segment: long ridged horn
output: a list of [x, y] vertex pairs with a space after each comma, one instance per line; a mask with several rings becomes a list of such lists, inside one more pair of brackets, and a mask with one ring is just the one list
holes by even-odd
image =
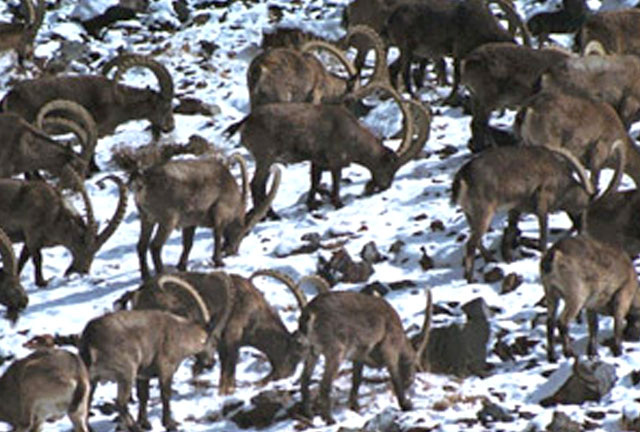
[[96, 235], [95, 246], [96, 250], [100, 248], [113, 234], [123, 219], [127, 208], [127, 188], [123, 181], [115, 175], [110, 175], [99, 180], [97, 184], [101, 189], [105, 186], [104, 182], [108, 179], [117, 185], [119, 193], [119, 198], [117, 206], [113, 216], [103, 231]]
[[597, 40], [592, 40], [587, 43], [584, 49], [582, 55], [584, 56], [593, 55], [602, 56], [606, 56], [607, 54], [606, 50], [601, 42]]
[[301, 287], [308, 282], [314, 285], [319, 294], [329, 293], [332, 289], [326, 279], [318, 275], [306, 275], [301, 278], [297, 285]]
[[592, 197], [595, 193], [595, 189], [590, 179], [589, 179], [584, 166], [571, 152], [561, 147], [549, 147], [550, 150], [559, 154], [568, 160], [574, 168], [577, 173], [587, 192]]
[[417, 135], [411, 138], [408, 144], [404, 141], [397, 151], [398, 157], [397, 163], [399, 168], [416, 157], [423, 148], [428, 139], [430, 134], [431, 116], [430, 111], [419, 102], [410, 99], [405, 102], [409, 105], [412, 114], [410, 117], [412, 120], [412, 132], [417, 129]]
[[214, 328], [210, 332], [216, 340], [220, 340], [223, 332], [226, 327], [227, 322], [233, 310], [233, 306], [235, 301], [235, 290], [231, 276], [224, 272], [215, 272], [211, 274], [221, 277], [225, 292], [225, 304], [223, 310], [223, 314], [216, 323]]
[[419, 335], [419, 342], [416, 348], [416, 361], [418, 370], [425, 372], [428, 371], [428, 365], [423, 367], [422, 359], [425, 351], [428, 345], [430, 333], [433, 311], [431, 290], [429, 288], [425, 287], [426, 304], [425, 315], [422, 328]]
[[350, 78], [355, 77], [354, 87], [359, 89], [360, 83], [355, 66], [351, 62], [339, 48], [332, 44], [324, 41], [316, 40], [304, 43], [300, 49], [302, 53], [307, 53], [313, 50], [324, 50], [334, 55], [346, 69]]
[[301, 310], [307, 305], [308, 301], [306, 296], [302, 290], [301, 291], [300, 285], [295, 283], [291, 277], [281, 272], [275, 270], [269, 269], [262, 269], [254, 272], [248, 279], [253, 283], [253, 279], [258, 276], [266, 276], [271, 277], [281, 282], [287, 286], [290, 290], [296, 299]]
[[37, 17], [36, 16], [36, 12], [33, 4], [31, 0], [22, 0], [21, 3], [23, 9], [23, 13], [25, 13], [26, 17], [26, 26], [29, 27], [33, 26], [36, 22]]
[[229, 157], [229, 162], [231, 167], [235, 162], [239, 165], [241, 172], [241, 184], [242, 202], [246, 205], [248, 197], [249, 191], [249, 182], [247, 164], [245, 159], [240, 153], [236, 152]]
[[190, 283], [179, 277], [172, 275], [164, 274], [157, 278], [158, 287], [162, 290], [165, 290], [165, 284], [170, 283], [176, 285], [190, 294], [199, 308], [202, 319], [205, 324], [211, 320], [210, 314], [205, 302], [197, 291]]
[[75, 170], [74, 170], [67, 164], [63, 169], [63, 176], [70, 178], [77, 188], [77, 192], [79, 192], [84, 203], [87, 221], [87, 229], [85, 235], [86, 244], [91, 244], [97, 238], [97, 223], [96, 223], [92, 205], [83, 181]]
[[361, 25], [363, 24], [350, 27], [345, 38], [346, 45], [348, 46], [349, 42], [354, 35], [361, 35], [369, 39], [373, 47], [375, 54], [375, 59], [374, 70], [370, 78], [369, 83], [377, 81], [391, 84], [388, 69], [386, 63], [386, 50], [385, 45], [379, 34], [373, 29], [367, 25]]
[[617, 139], [612, 146], [612, 153], [616, 154], [617, 161], [613, 177], [602, 194], [595, 201], [600, 201], [605, 199], [617, 190], [620, 184], [622, 177], [624, 173], [624, 167], [626, 164], [626, 153], [624, 144], [622, 140]]
[[247, 220], [241, 237], [246, 236], [261, 219], [266, 215], [274, 200], [281, 181], [281, 168], [277, 165], [271, 166], [272, 181], [272, 185], [265, 199], [260, 206], [256, 208], [251, 217]]
[[157, 61], [149, 57], [140, 55], [130, 54], [126, 54], [117, 63], [118, 68], [113, 79], [115, 89], [119, 82], [127, 71], [134, 67], [140, 67], [147, 68], [155, 75], [160, 87], [160, 94], [164, 100], [171, 100], [174, 95], [174, 89], [173, 80], [169, 72], [166, 67]]
[[[97, 127], [94, 118], [85, 107], [71, 100], [57, 99], [44, 104], [38, 112], [36, 119], [36, 126], [42, 130], [46, 130], [47, 124], [50, 124], [54, 121], [46, 118], [52, 112], [60, 113], [64, 113], [63, 117], [80, 123], [85, 132], [80, 158], [88, 163], [94, 154], [98, 136]], [[67, 126], [75, 133], [71, 126]], [[55, 120], [59, 117], [53, 117]]]
[[5, 232], [5, 231], [0, 228], [0, 255], [2, 258], [3, 267], [2, 271], [6, 274], [12, 276], [17, 276], [17, 262], [14, 250], [11, 241]]
[[[521, 18], [515, 10], [511, 4], [504, 0], [488, 0], [488, 4], [492, 3], [496, 3], [505, 14], [510, 28], [518, 29], [519, 28], [522, 34], [523, 44], [528, 47], [531, 47], [531, 34], [525, 22]], [[515, 29], [513, 32], [515, 36]]]

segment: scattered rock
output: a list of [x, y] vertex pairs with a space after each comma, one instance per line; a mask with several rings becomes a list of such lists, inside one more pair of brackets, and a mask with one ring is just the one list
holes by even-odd
[[495, 422], [511, 422], [515, 419], [513, 415], [509, 413], [506, 409], [492, 402], [484, 398], [482, 402], [483, 406], [476, 415], [477, 417], [484, 426], [486, 426], [490, 423]]
[[567, 414], [557, 411], [553, 415], [551, 423], [547, 426], [546, 431], [549, 432], [581, 432], [582, 428], [579, 422], [571, 420]]
[[252, 398], [250, 407], [241, 409], [230, 416], [231, 420], [242, 428], [263, 428], [269, 426], [278, 421], [281, 421], [288, 417], [287, 408], [293, 406], [293, 400], [291, 392], [287, 391], [269, 390], [261, 392]]
[[360, 253], [360, 257], [365, 261], [371, 264], [378, 263], [386, 260], [386, 257], [380, 253], [375, 242], [371, 241], [364, 245]]
[[179, 99], [179, 105], [174, 109], [174, 113], [188, 115], [194, 115], [199, 114], [205, 116], [213, 116], [219, 114], [221, 111], [219, 106], [205, 103], [198, 98], [190, 97], [183, 97]]
[[494, 267], [494, 268], [490, 270], [484, 274], [484, 281], [487, 283], [492, 283], [497, 282], [503, 279], [504, 277], [504, 272], [502, 269], [498, 267]]
[[522, 284], [523, 280], [522, 276], [515, 273], [510, 273], [502, 280], [501, 290], [501, 294], [506, 294], [514, 291]]
[[432, 258], [427, 254], [426, 248], [423, 245], [420, 249], [422, 254], [421, 259], [420, 257], [419, 263], [423, 270], [427, 271], [435, 267], [434, 262]]
[[319, 257], [318, 274], [326, 279], [332, 285], [341, 282], [346, 282], [350, 283], [363, 282], [367, 281], [374, 271], [372, 265], [366, 261], [355, 262], [344, 248], [341, 248], [334, 252], [328, 262], [321, 256]]
[[404, 243], [402, 240], [396, 240], [389, 248], [389, 252], [395, 254], [399, 254], [397, 253], [401, 252], [405, 245], [405, 241]]
[[434, 220], [430, 225], [430, 229], [434, 232], [442, 232], [446, 230], [444, 223], [440, 220]]

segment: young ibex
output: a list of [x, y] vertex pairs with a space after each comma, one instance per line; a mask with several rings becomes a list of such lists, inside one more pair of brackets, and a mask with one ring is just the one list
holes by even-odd
[[[269, 49], [257, 55], [251, 62], [247, 71], [247, 82], [249, 90], [251, 108], [273, 102], [290, 102], [331, 103], [340, 102], [350, 91], [359, 89], [359, 76], [354, 67], [339, 48], [330, 43], [319, 40], [305, 42], [299, 49], [286, 47]], [[366, 37], [376, 49], [376, 67], [371, 81], [387, 81], [385, 59], [385, 50], [382, 42], [377, 34], [365, 26], [359, 26], [350, 30], [346, 38], [347, 41], [354, 36]], [[349, 77], [345, 78], [335, 75], [328, 71], [319, 59], [310, 52], [315, 49], [320, 49], [332, 53], [347, 70]]]
[[14, 322], [18, 318], [18, 313], [24, 309], [28, 304], [28, 297], [26, 292], [20, 282], [17, 262], [12, 243], [4, 231], [0, 228], [0, 254], [3, 266], [0, 272], [0, 304], [7, 306], [7, 317]]
[[[189, 272], [177, 273], [173, 275], [191, 285], [200, 295], [204, 301], [213, 320], [223, 326], [217, 348], [220, 356], [221, 366], [219, 389], [220, 394], [232, 394], [235, 389], [235, 374], [240, 348], [247, 345], [256, 348], [266, 355], [271, 366], [271, 372], [259, 381], [259, 385], [264, 385], [270, 381], [285, 378], [293, 374], [302, 357], [302, 350], [286, 327], [273, 307], [267, 303], [262, 293], [257, 289], [252, 281], [254, 277], [273, 272], [259, 271], [249, 279], [236, 274], [228, 275], [222, 272], [205, 273]], [[157, 277], [145, 282], [138, 290], [125, 294], [117, 303], [123, 308], [129, 300], [134, 309], [163, 309], [192, 319], [196, 318], [197, 310], [192, 303], [186, 303], [183, 297], [179, 297], [177, 292], [167, 290], [159, 291]], [[225, 290], [223, 285], [229, 277], [232, 283], [233, 304], [227, 307]], [[199, 358], [193, 370], [198, 372], [206, 364]]]
[[[172, 376], [186, 357], [197, 354], [210, 355], [216, 343], [221, 331], [222, 320], [217, 323], [212, 320], [204, 302], [195, 289], [182, 279], [164, 275], [158, 280], [159, 290], [164, 290], [164, 284], [171, 283], [177, 285], [191, 297], [200, 315], [198, 320], [192, 320], [162, 310], [146, 310], [118, 311], [93, 319], [87, 324], [80, 337], [79, 348], [80, 355], [89, 369], [92, 392], [100, 381], [116, 381], [118, 386], [116, 404], [122, 424], [129, 430], [137, 430], [136, 425], [127, 408], [134, 380], [136, 381], [139, 401], [138, 426], [151, 430], [147, 415], [147, 405], [149, 398], [149, 377], [159, 377], [163, 411], [162, 416], [162, 423], [167, 430], [176, 430], [179, 423], [172, 418], [170, 406]], [[222, 289], [226, 290], [226, 306], [230, 307], [232, 299], [229, 280], [222, 283]]]
[[89, 432], [88, 420], [88, 402], [90, 390], [89, 377], [86, 367], [78, 355], [64, 350], [48, 348], [39, 349], [28, 356], [13, 362], [0, 378], [0, 397], [4, 401], [0, 406], [0, 421], [9, 423], [15, 431], [40, 431], [45, 421], [56, 420], [67, 414], [72, 423], [74, 432]]
[[[515, 43], [514, 35], [502, 27], [496, 17], [492, 14], [484, 0], [428, 0], [426, 1], [411, 1], [402, 3], [394, 9], [387, 22], [384, 32], [389, 39], [391, 44], [397, 46], [401, 52], [398, 67], [391, 71], [392, 81], [396, 84], [397, 73], [402, 73], [406, 88], [411, 92], [410, 79], [410, 64], [413, 57], [440, 59], [446, 56], [452, 56], [454, 61], [454, 79], [449, 99], [456, 95], [460, 77], [460, 60], [475, 48], [489, 42], [506, 42]], [[503, 9], [512, 27], [521, 29], [525, 45], [530, 45], [528, 33], [524, 24], [512, 7], [504, 0], [493, 0]]]
[[98, 227], [94, 217], [91, 203], [82, 181], [74, 171], [68, 169], [68, 174], [79, 188], [87, 214], [87, 221], [67, 203], [60, 190], [40, 180], [26, 181], [14, 179], [0, 179], [0, 226], [14, 242], [25, 242], [17, 265], [19, 274], [29, 257], [33, 259], [36, 286], [45, 286], [48, 282], [43, 278], [41, 248], [59, 245], [65, 246], [72, 254], [73, 260], [65, 274], [74, 272], [88, 273], [95, 254], [114, 232], [124, 215], [126, 208], [126, 187], [120, 179], [112, 175], [102, 180], [110, 180], [117, 184], [120, 195], [119, 202], [113, 217], [103, 231], [98, 234]]
[[626, 163], [623, 171], [635, 180], [636, 185], [640, 185], [640, 149], [633, 143], [615, 110], [607, 103], [571, 95], [556, 91], [544, 91], [531, 98], [519, 112], [516, 121], [516, 127], [524, 142], [530, 145], [545, 146], [551, 148], [563, 148], [571, 152], [591, 170], [593, 184], [597, 186], [601, 168], [614, 166], [613, 145], [618, 140], [624, 144]]
[[548, 311], [547, 324], [547, 359], [553, 363], [556, 359], [554, 348], [554, 336], [556, 325], [556, 316], [559, 300], [564, 299], [564, 308], [559, 319], [558, 327], [561, 335], [564, 355], [568, 357], [575, 355], [570, 343], [568, 329], [569, 323], [575, 319], [583, 308], [587, 309], [589, 329], [589, 338], [587, 352], [590, 356], [597, 355], [597, 346], [598, 312], [614, 316], [614, 336], [613, 355], [621, 355], [621, 346], [626, 316], [633, 315], [636, 319], [640, 313], [640, 293], [635, 269], [631, 260], [622, 249], [596, 240], [588, 235], [582, 234], [558, 240], [543, 256], [540, 263], [540, 274], [545, 293]]
[[18, 57], [18, 64], [22, 66], [25, 59], [30, 58], [33, 54], [33, 42], [42, 23], [45, 10], [45, 0], [37, 0], [35, 7], [31, 0], [22, 0], [21, 3], [26, 16], [26, 22], [6, 23], [0, 23], [0, 52], [8, 50], [15, 50]]
[[[6, 94], [1, 103], [3, 111], [17, 113], [29, 122], [35, 122], [41, 108], [47, 103], [57, 99], [71, 100], [86, 108], [95, 120], [99, 137], [112, 134], [117, 126], [130, 120], [145, 119], [150, 121], [154, 138], [158, 138], [161, 132], [170, 132], [175, 128], [172, 107], [174, 92], [173, 81], [167, 69], [160, 63], [146, 56], [125, 54], [108, 61], [103, 68], [104, 76], [92, 75], [45, 77], [22, 81], [18, 83]], [[137, 88], [120, 83], [126, 71], [134, 67], [144, 67], [152, 71], [158, 80], [160, 92], [147, 88]], [[118, 67], [114, 78], [109, 80], [106, 76], [113, 67]]]
[[637, 31], [640, 26], [640, 10], [636, 8], [599, 12], [588, 16], [583, 25], [579, 33], [579, 45], [583, 53], [591, 41], [597, 41], [601, 43], [607, 53], [627, 54], [640, 55], [640, 36]]
[[[325, 358], [325, 367], [320, 386], [320, 409], [322, 418], [329, 424], [334, 424], [330, 394], [333, 382], [341, 364], [347, 358], [353, 361], [352, 384], [349, 399], [349, 407], [355, 411], [359, 410], [358, 392], [362, 379], [363, 365], [378, 368], [386, 367], [390, 374], [394, 393], [402, 410], [412, 410], [411, 402], [405, 393], [413, 381], [423, 352], [428, 342], [429, 329], [422, 327], [421, 338], [415, 347], [405, 333], [400, 318], [391, 305], [382, 298], [356, 292], [328, 292], [328, 286], [309, 303], [299, 285], [280, 278], [295, 293], [302, 311], [296, 336], [306, 353], [301, 381], [302, 407], [305, 415], [309, 418], [313, 417], [309, 386], [314, 369], [320, 355]], [[431, 307], [431, 294], [429, 289], [425, 288], [427, 303], [424, 324], [430, 323]]]
[[[389, 91], [402, 110], [405, 121], [404, 137], [397, 153], [388, 148], [343, 105], [299, 103], [271, 104], [260, 106], [245, 118], [229, 127], [226, 132], [229, 136], [241, 129], [241, 142], [253, 155], [256, 165], [256, 170], [251, 181], [251, 188], [254, 207], [259, 208], [264, 204], [267, 178], [271, 165], [277, 162], [288, 163], [311, 161], [311, 184], [306, 205], [312, 209], [318, 206], [315, 196], [318, 189], [322, 172], [328, 170], [332, 175], [331, 203], [337, 208], [342, 206], [339, 189], [342, 169], [352, 163], [363, 165], [372, 173], [372, 180], [366, 184], [365, 193], [371, 193], [389, 188], [397, 171], [421, 150], [429, 135], [430, 115], [421, 105], [414, 103], [405, 104], [390, 86], [377, 82], [369, 85], [355, 96], [359, 96], [379, 88]], [[418, 136], [413, 138], [414, 124], [419, 131]], [[419, 117], [418, 121], [413, 121], [413, 113]]]
[[240, 189], [228, 168], [221, 160], [213, 159], [171, 161], [150, 167], [132, 178], [131, 183], [140, 217], [141, 230], [137, 248], [142, 279], [150, 278], [146, 257], [154, 225], [158, 227], [150, 246], [155, 269], [158, 274], [164, 270], [161, 255], [162, 248], [174, 228], [182, 228], [183, 249], [177, 266], [179, 270], [185, 270], [192, 245], [195, 228], [199, 226], [212, 228], [214, 235], [213, 261], [216, 266], [223, 266], [222, 253], [236, 254], [242, 240], [267, 212], [279, 186], [281, 171], [275, 166], [273, 172], [274, 177], [273, 184], [266, 200], [250, 214], [245, 211], [248, 192], [248, 184], [246, 164], [243, 158], [237, 153], [230, 158], [239, 164], [242, 172], [242, 185]]
[[473, 118], [471, 125], [472, 133], [472, 150], [477, 151], [496, 146], [487, 131], [490, 116], [492, 111], [506, 108], [518, 108], [526, 102], [536, 91], [536, 85], [542, 73], [555, 64], [561, 63], [570, 56], [568, 52], [553, 48], [536, 49], [507, 42], [496, 42], [483, 44], [469, 53], [461, 62], [461, 83], [467, 87], [472, 96], [472, 104]]
[[[562, 148], [528, 147], [500, 147], [486, 150], [462, 166], [455, 176], [452, 188], [452, 202], [462, 207], [471, 231], [464, 256], [464, 273], [467, 280], [472, 283], [475, 253], [478, 247], [485, 261], [491, 260], [491, 254], [482, 244], [482, 237], [489, 227], [495, 212], [504, 209], [509, 210], [509, 223], [502, 240], [502, 254], [506, 261], [511, 261], [511, 247], [517, 233], [517, 223], [521, 212], [533, 213], [537, 215], [540, 227], [540, 249], [545, 252], [547, 243], [547, 221], [549, 213], [561, 210], [565, 211], [576, 221], [586, 208], [594, 194], [594, 190], [582, 165], [572, 154]], [[575, 170], [579, 174], [580, 182], [575, 180], [572, 175]]]

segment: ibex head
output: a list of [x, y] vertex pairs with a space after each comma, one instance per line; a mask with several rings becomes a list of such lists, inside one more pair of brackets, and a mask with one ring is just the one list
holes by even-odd
[[0, 304], [7, 306], [7, 317], [12, 321], [17, 321], [18, 313], [24, 309], [28, 303], [28, 298], [26, 293], [20, 282], [20, 279], [17, 270], [17, 263], [12, 244], [10, 240], [4, 231], [0, 229], [0, 255], [2, 256], [3, 266], [2, 271], [0, 271]]

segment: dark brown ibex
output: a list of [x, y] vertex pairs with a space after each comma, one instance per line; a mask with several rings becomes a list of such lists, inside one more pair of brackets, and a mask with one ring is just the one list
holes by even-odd
[[[423, 327], [420, 340], [415, 348], [403, 329], [401, 319], [391, 305], [382, 298], [356, 292], [328, 292], [328, 286], [308, 303], [306, 297], [300, 288], [300, 284], [293, 284], [285, 279], [281, 279], [295, 293], [302, 311], [296, 335], [302, 346], [306, 348], [306, 355], [301, 382], [302, 404], [305, 415], [312, 419], [311, 399], [309, 388], [313, 371], [320, 355], [324, 357], [325, 367], [320, 386], [320, 408], [322, 418], [329, 424], [334, 423], [330, 394], [333, 382], [341, 364], [347, 358], [353, 361], [352, 384], [349, 399], [349, 405], [351, 409], [358, 411], [358, 392], [362, 379], [363, 365], [378, 368], [386, 367], [390, 374], [394, 393], [402, 410], [412, 410], [412, 405], [405, 392], [413, 381], [423, 352], [428, 342], [429, 329]], [[424, 324], [430, 323], [431, 307], [431, 294], [429, 289], [425, 289], [427, 300]]]
[[[251, 189], [255, 208], [264, 204], [267, 178], [271, 165], [277, 162], [291, 163], [311, 161], [311, 185], [307, 201], [308, 208], [317, 208], [315, 196], [318, 189], [322, 172], [329, 170], [332, 175], [331, 203], [336, 207], [342, 207], [339, 190], [342, 169], [352, 163], [363, 165], [372, 173], [372, 179], [365, 187], [366, 194], [389, 188], [397, 171], [421, 150], [429, 135], [430, 115], [422, 106], [416, 103], [405, 104], [393, 89], [383, 83], [371, 83], [355, 98], [379, 88], [389, 91], [401, 108], [405, 119], [404, 137], [397, 153], [388, 148], [343, 105], [299, 103], [277, 103], [260, 106], [249, 115], [225, 130], [228, 135], [233, 135], [237, 130], [241, 130], [241, 142], [253, 155], [256, 165], [256, 170], [251, 181]], [[411, 136], [415, 125], [419, 132], [416, 138]], [[413, 121], [413, 113], [419, 117], [418, 121]]]
[[64, 350], [47, 348], [38, 350], [26, 357], [13, 362], [0, 378], [0, 397], [4, 401], [0, 406], [0, 421], [9, 423], [15, 431], [40, 431], [45, 421], [57, 420], [66, 414], [72, 422], [74, 432], [89, 432], [88, 421], [88, 402], [90, 390], [89, 377], [86, 367], [78, 355]]
[[68, 204], [60, 191], [47, 183], [39, 180], [25, 181], [14, 179], [0, 179], [0, 226], [14, 242], [23, 242], [24, 246], [19, 258], [18, 274], [30, 256], [33, 260], [36, 285], [44, 287], [47, 283], [42, 274], [42, 261], [41, 248], [63, 244], [71, 253], [74, 259], [65, 274], [69, 274], [73, 272], [88, 273], [95, 254], [114, 232], [124, 215], [126, 208], [126, 187], [120, 179], [112, 175], [105, 178], [99, 184], [106, 180], [110, 180], [117, 184], [120, 195], [118, 206], [109, 224], [99, 234], [90, 200], [81, 180], [75, 172], [69, 170], [68, 174], [79, 188], [87, 214], [87, 221]]
[[588, 235], [582, 234], [577, 236], [564, 238], [555, 243], [543, 256], [540, 262], [540, 275], [545, 294], [548, 311], [547, 326], [547, 359], [552, 362], [556, 360], [554, 345], [557, 312], [559, 300], [563, 299], [565, 304], [558, 325], [562, 341], [564, 355], [568, 357], [575, 355], [570, 343], [568, 326], [578, 315], [582, 309], [586, 307], [589, 327], [589, 338], [587, 353], [592, 356], [597, 354], [597, 346], [598, 312], [614, 316], [614, 336], [613, 355], [621, 355], [621, 346], [626, 316], [632, 314], [637, 318], [640, 313], [640, 292], [638, 287], [637, 274], [630, 258], [622, 249], [596, 240]]
[[[587, 207], [594, 193], [593, 188], [582, 165], [572, 154], [563, 149], [550, 149], [543, 147], [502, 147], [489, 149], [479, 154], [460, 168], [455, 176], [452, 189], [452, 202], [462, 207], [471, 231], [464, 255], [464, 276], [471, 283], [473, 278], [475, 251], [479, 248], [485, 261], [491, 260], [491, 254], [482, 244], [482, 237], [488, 229], [496, 211], [504, 209], [509, 210], [509, 224], [502, 241], [502, 254], [506, 261], [511, 261], [511, 246], [517, 233], [517, 223], [521, 212], [537, 214], [540, 227], [540, 249], [545, 252], [547, 243], [547, 221], [549, 213], [561, 210], [566, 211], [575, 221]], [[579, 174], [580, 182], [576, 181], [571, 174], [575, 171]]]
[[12, 243], [4, 231], [0, 228], [0, 254], [3, 266], [0, 272], [0, 304], [7, 306], [7, 317], [13, 321], [17, 319], [18, 313], [24, 309], [28, 304], [28, 297], [26, 292], [20, 282], [17, 263]]
[[[185, 357], [200, 353], [207, 355], [211, 353], [221, 331], [222, 322], [216, 323], [210, 319], [210, 315], [197, 291], [183, 280], [164, 274], [158, 281], [161, 290], [166, 283], [173, 283], [184, 289], [192, 298], [200, 314], [197, 322], [165, 311], [154, 310], [117, 311], [91, 320], [83, 330], [79, 343], [79, 353], [89, 370], [93, 390], [100, 381], [115, 381], [119, 385], [116, 405], [120, 415], [120, 420], [128, 430], [137, 430], [135, 423], [128, 410], [127, 406], [134, 381], [137, 381], [137, 390], [139, 402], [138, 425], [145, 429], [151, 429], [147, 416], [147, 405], [149, 398], [149, 378], [155, 376], [159, 378], [163, 410], [162, 423], [167, 430], [176, 430], [178, 423], [172, 417], [170, 408], [171, 386], [173, 375]], [[227, 289], [225, 297], [229, 308], [232, 300], [229, 281], [225, 281], [222, 289]]]
[[37, 0], [35, 7], [31, 0], [21, 0], [23, 10], [26, 14], [26, 18], [25, 22], [9, 23], [0, 22], [0, 51], [15, 50], [18, 57], [18, 64], [23, 67], [23, 61], [32, 57], [33, 51], [33, 42], [42, 23], [45, 10], [45, 0]]
[[228, 167], [221, 160], [213, 159], [171, 161], [150, 167], [132, 178], [131, 183], [140, 217], [141, 231], [137, 247], [142, 279], [150, 278], [146, 257], [154, 227], [158, 227], [151, 244], [151, 253], [155, 269], [158, 274], [164, 270], [161, 255], [162, 248], [174, 228], [182, 228], [183, 249], [177, 267], [181, 270], [185, 270], [192, 245], [195, 228], [199, 226], [212, 228], [214, 233], [214, 245], [213, 260], [216, 266], [223, 266], [222, 253], [236, 254], [242, 240], [266, 213], [277, 192], [280, 180], [280, 170], [277, 166], [273, 171], [274, 177], [273, 184], [266, 200], [249, 215], [245, 210], [248, 193], [248, 184], [246, 164], [241, 156], [236, 154], [230, 159], [240, 164], [242, 175], [242, 186], [238, 186]]

